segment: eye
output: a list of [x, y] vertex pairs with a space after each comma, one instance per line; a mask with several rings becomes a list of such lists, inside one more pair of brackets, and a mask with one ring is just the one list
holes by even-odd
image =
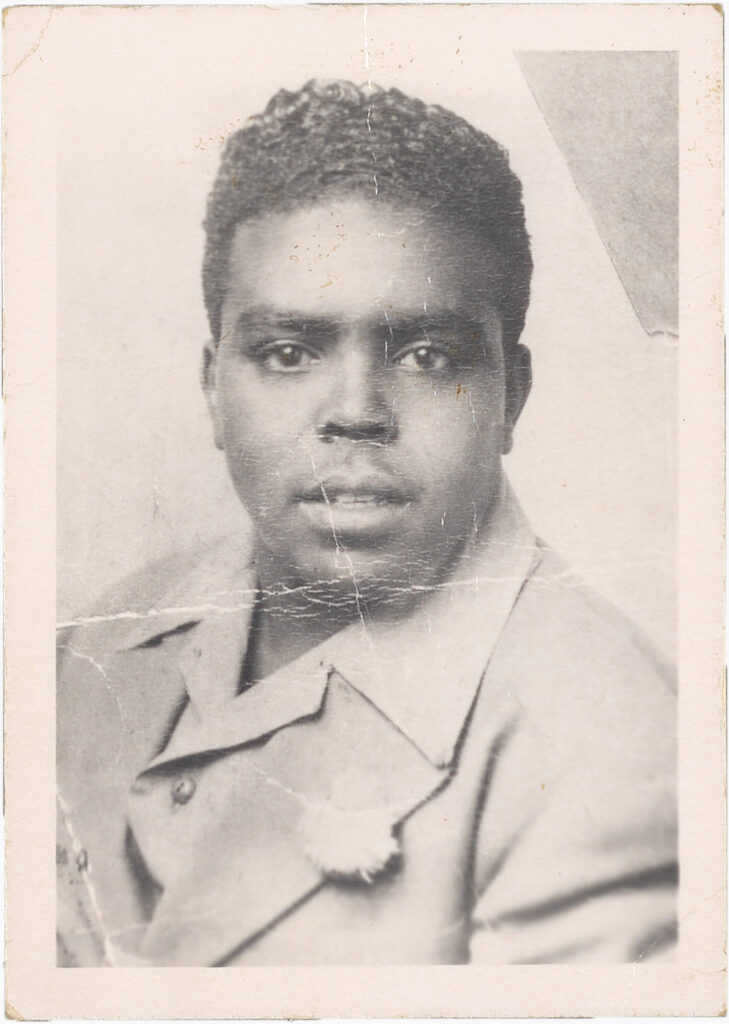
[[260, 364], [268, 371], [273, 373], [286, 374], [307, 373], [319, 360], [319, 356], [308, 347], [297, 342], [286, 340], [279, 340], [265, 344], [257, 351], [257, 358]]
[[451, 364], [450, 354], [442, 347], [429, 343], [420, 342], [400, 351], [393, 359], [394, 364], [409, 372], [423, 372], [447, 369]]

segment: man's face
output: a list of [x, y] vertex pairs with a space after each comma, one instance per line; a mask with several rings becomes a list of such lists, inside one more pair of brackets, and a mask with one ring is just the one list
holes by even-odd
[[366, 599], [388, 598], [439, 582], [448, 574], [465, 543], [484, 521], [499, 486], [501, 455], [526, 394], [512, 394], [502, 352], [500, 319], [489, 302], [489, 262], [468, 240], [420, 212], [356, 199], [341, 199], [240, 224], [233, 242], [219, 346], [206, 349], [205, 382], [218, 446], [224, 450], [234, 485], [255, 526], [259, 564], [272, 583], [303, 585], [322, 583]]

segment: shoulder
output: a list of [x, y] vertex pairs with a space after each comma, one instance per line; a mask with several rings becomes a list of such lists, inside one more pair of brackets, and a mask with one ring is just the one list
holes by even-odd
[[509, 748], [502, 760], [502, 782], [506, 774], [532, 795], [542, 810], [565, 815], [564, 836], [579, 828], [591, 842], [598, 836], [649, 836], [665, 851], [673, 845], [676, 813], [677, 708], [672, 674], [641, 632], [609, 603], [582, 585], [560, 558], [547, 550], [524, 586], [497, 645], [487, 672], [486, 702], [503, 708], [511, 727]]
[[72, 794], [86, 772], [99, 773], [99, 750], [116, 750], [116, 761], [124, 761], [153, 727], [153, 719], [166, 720], [180, 698], [179, 656], [189, 639], [187, 633], [213, 604], [222, 607], [240, 600], [234, 582], [241, 574], [239, 556], [244, 555], [235, 537], [222, 539], [199, 550], [169, 556], [124, 579], [105, 594], [87, 612], [59, 629], [57, 640], [57, 752], [66, 790]]
[[60, 662], [68, 648], [89, 655], [130, 647], [177, 630], [183, 625], [198, 621], [201, 611], [226, 593], [227, 580], [248, 565], [250, 541], [248, 535], [217, 537], [204, 546], [170, 554], [143, 567], [114, 584], [86, 609], [58, 627], [57, 643]]
[[547, 551], [524, 585], [489, 663], [476, 715], [481, 723], [500, 719], [502, 740], [489, 778], [488, 798], [482, 814], [476, 869], [477, 891], [483, 894], [477, 917], [486, 923], [478, 941], [483, 956], [518, 962], [549, 962], [571, 950], [570, 958], [636, 959], [668, 940], [675, 924], [676, 842], [676, 706], [671, 676], [646, 638], [612, 606], [586, 589], [557, 557]]
[[637, 728], [629, 719], [635, 714], [642, 722], [641, 731], [653, 733], [672, 724], [675, 711], [675, 679], [672, 666], [642, 631], [613, 605], [586, 586], [559, 556], [546, 547], [533, 573], [526, 580], [492, 658], [491, 673], [504, 680], [532, 715], [546, 721], [560, 733], [563, 727], [574, 732], [575, 724], [599, 721], [602, 732], [618, 719], [625, 728]]

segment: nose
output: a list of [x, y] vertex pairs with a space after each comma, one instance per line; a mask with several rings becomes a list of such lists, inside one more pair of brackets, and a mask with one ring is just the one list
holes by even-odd
[[378, 360], [376, 351], [369, 351], [362, 339], [353, 336], [341, 343], [335, 379], [321, 415], [318, 435], [324, 442], [331, 442], [337, 439], [384, 444], [392, 442], [398, 436], [394, 405], [387, 380], [387, 371], [382, 359]]

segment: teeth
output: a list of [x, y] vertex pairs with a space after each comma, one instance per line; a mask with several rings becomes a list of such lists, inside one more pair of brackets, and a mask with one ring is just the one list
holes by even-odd
[[332, 498], [333, 503], [350, 504], [369, 504], [378, 502], [380, 499], [376, 495], [370, 494], [363, 494], [341, 493]]
[[320, 504], [339, 505], [385, 505], [393, 503], [399, 503], [396, 499], [386, 494], [354, 492], [339, 492], [331, 494], [322, 493], [307, 496], [301, 500], [308, 502]]

